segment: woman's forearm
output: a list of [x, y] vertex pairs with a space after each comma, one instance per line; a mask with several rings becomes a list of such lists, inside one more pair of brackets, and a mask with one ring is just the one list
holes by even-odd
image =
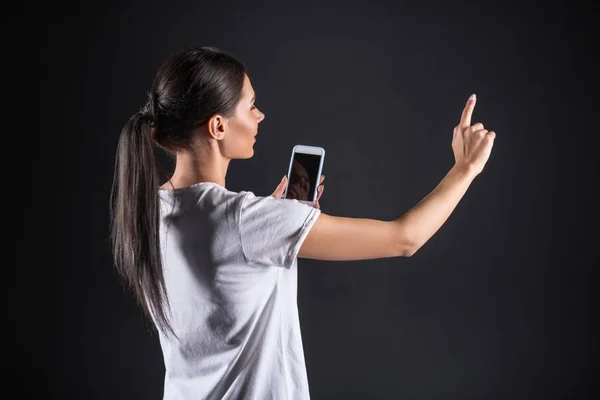
[[399, 224], [399, 229], [403, 232], [403, 236], [410, 238], [411, 248], [410, 254], [413, 254], [429, 240], [439, 229], [444, 224], [463, 196], [476, 175], [468, 168], [455, 164], [434, 190], [408, 211], [394, 221]]

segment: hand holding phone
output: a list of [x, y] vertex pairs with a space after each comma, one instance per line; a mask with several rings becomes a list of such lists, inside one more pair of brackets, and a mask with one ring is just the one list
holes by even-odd
[[319, 185], [324, 163], [325, 151], [323, 147], [304, 145], [295, 145], [292, 151], [287, 175], [288, 177], [288, 182], [284, 196], [285, 199], [295, 199], [305, 204], [313, 206], [317, 198]]

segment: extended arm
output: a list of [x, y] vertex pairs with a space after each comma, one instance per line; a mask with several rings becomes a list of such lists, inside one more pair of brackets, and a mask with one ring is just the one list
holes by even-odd
[[405, 256], [411, 256], [432, 237], [447, 219], [465, 193], [475, 176], [468, 169], [454, 166], [433, 191], [402, 216], [392, 221], [384, 221], [362, 218], [337, 217], [321, 213], [302, 244], [298, 256], [302, 258], [337, 261], [359, 260]]

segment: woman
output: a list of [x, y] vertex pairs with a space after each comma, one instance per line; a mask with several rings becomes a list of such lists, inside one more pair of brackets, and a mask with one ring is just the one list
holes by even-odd
[[[111, 206], [111, 240], [116, 267], [157, 329], [165, 363], [164, 399], [309, 399], [309, 392], [297, 308], [297, 257], [325, 260], [358, 260], [389, 257], [412, 256], [446, 221], [472, 181], [482, 170], [490, 154], [495, 134], [484, 129], [482, 123], [470, 124], [475, 100], [469, 100], [452, 139], [456, 163], [435, 190], [412, 209], [393, 221], [338, 217], [322, 214], [317, 200], [313, 207], [283, 197], [287, 181], [285, 177], [271, 196], [261, 197], [247, 191], [233, 192], [226, 189], [226, 175], [230, 160], [252, 158], [258, 125], [266, 116], [255, 106], [255, 94], [244, 65], [231, 55], [214, 47], [187, 48], [169, 57], [157, 72], [146, 104], [125, 124], [119, 141]], [[175, 171], [166, 182], [159, 182], [153, 145], [164, 149], [176, 158]], [[324, 193], [320, 185], [318, 199]]]

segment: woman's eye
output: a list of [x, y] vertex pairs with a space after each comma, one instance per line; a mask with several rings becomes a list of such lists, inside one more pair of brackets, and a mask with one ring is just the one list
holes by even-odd
[[253, 104], [252, 107], [252, 109], [256, 109], [256, 105]]

